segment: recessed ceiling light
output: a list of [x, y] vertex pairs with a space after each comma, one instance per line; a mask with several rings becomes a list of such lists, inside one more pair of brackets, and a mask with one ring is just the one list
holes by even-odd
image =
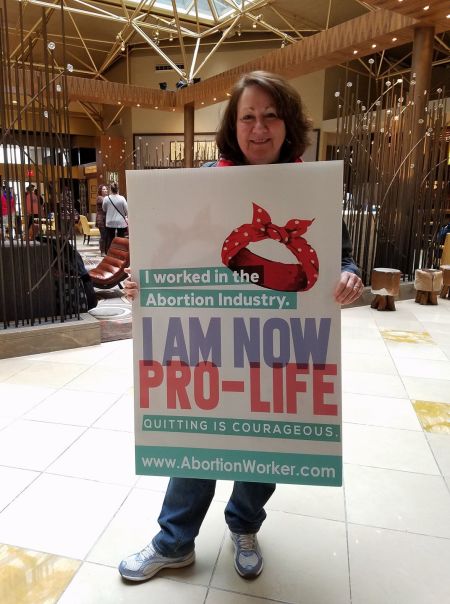
[[372, 44], [372, 48], [376, 48], [377, 45], [376, 44]]
[[138, 102], [137, 107], [140, 107], [140, 104]]
[[428, 5], [427, 5], [423, 7], [424, 12], [425, 11], [429, 10], [430, 6]]
[[358, 52], [358, 50], [353, 50], [353, 54], [357, 54]]
[[118, 105], [121, 105], [122, 104], [121, 101], [118, 101]]
[[398, 38], [397, 37], [393, 37], [392, 40], [394, 42], [396, 42]]
[[160, 107], [157, 106], [155, 106], [154, 109], [156, 110]]
[[215, 97], [214, 96], [213, 101], [216, 101], [218, 99]]

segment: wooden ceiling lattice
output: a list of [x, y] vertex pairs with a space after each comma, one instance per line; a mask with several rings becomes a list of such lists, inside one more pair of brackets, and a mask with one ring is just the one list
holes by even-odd
[[192, 103], [197, 107], [206, 106], [226, 99], [226, 94], [240, 75], [248, 71], [259, 69], [275, 72], [288, 78], [292, 78], [355, 59], [354, 50], [358, 51], [358, 58], [374, 53], [372, 45], [376, 44], [379, 50], [412, 41], [416, 19], [383, 10], [379, 10], [373, 13], [367, 14], [299, 41], [284, 48], [271, 51], [262, 57], [175, 92], [151, 90], [147, 88], [79, 78], [68, 78], [69, 98], [86, 101], [135, 106], [150, 107], [168, 110], [181, 109], [185, 104]]
[[[225, 100], [233, 84], [242, 73], [259, 68], [276, 72], [289, 79], [380, 53], [379, 67], [373, 77], [384, 77], [396, 65], [398, 74], [407, 70], [411, 52], [403, 49], [395, 54], [391, 49], [411, 44], [416, 27], [432, 24], [437, 34], [449, 30], [450, 0], [430, 0], [429, 10], [424, 10], [425, 0], [301, 0], [258, 0], [252, 4], [239, 0], [225, 0], [236, 11], [222, 19], [216, 14], [209, 25], [199, 17], [183, 15], [172, 1], [173, 13], [161, 11], [155, 0], [8, 0], [8, 19], [10, 36], [17, 35], [17, 26], [23, 17], [28, 23], [25, 37], [11, 45], [11, 59], [23, 69], [43, 69], [49, 60], [57, 72], [66, 73], [69, 99], [78, 102], [90, 118], [88, 103], [131, 107], [155, 108], [168, 111], [178, 111], [191, 102], [198, 108]], [[128, 61], [132, 52], [157, 53], [187, 86], [176, 91], [160, 90], [108, 81], [113, 75], [111, 69], [118, 62]], [[268, 53], [259, 58], [191, 85], [195, 77], [202, 75], [204, 66], [218, 50], [231, 43], [244, 48], [271, 40]], [[435, 36], [435, 65], [450, 62], [449, 43], [445, 33]], [[44, 29], [54, 45], [51, 55], [41, 41]], [[64, 48], [64, 56], [73, 64], [69, 72], [57, 51]], [[34, 64], [30, 65], [26, 53], [33, 48]], [[199, 7], [198, 0], [191, 0], [191, 8]], [[366, 61], [363, 67], [369, 74], [372, 70]], [[59, 24], [63, 21], [65, 25], [63, 33]]]

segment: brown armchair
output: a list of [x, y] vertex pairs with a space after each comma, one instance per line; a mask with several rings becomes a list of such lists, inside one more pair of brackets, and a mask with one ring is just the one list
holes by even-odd
[[122, 288], [121, 283], [127, 276], [124, 269], [128, 267], [130, 263], [129, 242], [128, 238], [115, 237], [112, 242], [106, 256], [101, 261], [96, 268], [89, 271], [89, 274], [95, 287], [104, 289], [111, 288], [117, 285]]

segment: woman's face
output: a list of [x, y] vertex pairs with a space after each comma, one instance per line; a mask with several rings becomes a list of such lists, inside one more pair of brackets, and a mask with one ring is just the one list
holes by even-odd
[[247, 162], [252, 165], [276, 163], [279, 158], [281, 148], [286, 136], [286, 130], [284, 122], [278, 115], [273, 97], [256, 84], [245, 88], [238, 102], [236, 131], [238, 144]]
[[103, 197], [107, 196], [108, 194], [108, 190], [106, 186], [103, 186], [101, 190], [101, 193]]

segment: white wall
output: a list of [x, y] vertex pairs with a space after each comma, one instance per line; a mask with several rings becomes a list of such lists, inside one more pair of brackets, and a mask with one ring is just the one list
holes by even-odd
[[[169, 112], [157, 110], [132, 108], [132, 133], [182, 133], [184, 129], [182, 112]], [[159, 88], [159, 82], [166, 81], [169, 89], [174, 90], [176, 82], [181, 78], [175, 71], [155, 71], [155, 66], [163, 63], [162, 57], [135, 53], [130, 58], [130, 68], [131, 80], [133, 84], [146, 86], [152, 88]], [[291, 81], [292, 85], [300, 92], [307, 111], [313, 121], [315, 128], [320, 128], [322, 120], [323, 94], [325, 75], [324, 70], [296, 78]], [[205, 65], [200, 74], [202, 78], [207, 78], [261, 56], [264, 52], [260, 50], [228, 51], [217, 51]], [[195, 132], [215, 132], [225, 105], [225, 101], [195, 111]], [[170, 58], [176, 63], [182, 63], [181, 55]], [[196, 65], [200, 65], [205, 55], [199, 55]]]

